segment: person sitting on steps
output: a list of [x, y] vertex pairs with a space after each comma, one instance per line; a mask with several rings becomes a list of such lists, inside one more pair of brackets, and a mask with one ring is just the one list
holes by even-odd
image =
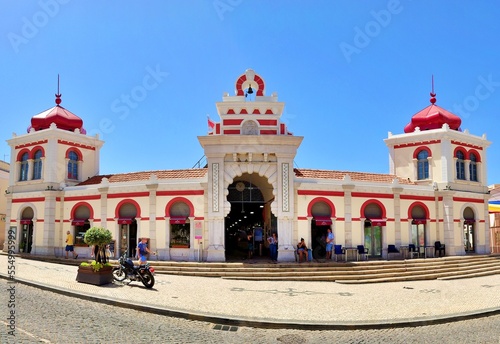
[[300, 264], [301, 260], [302, 262], [302, 257], [304, 257], [304, 261], [307, 261], [308, 257], [308, 250], [303, 237], [301, 240], [297, 245], [297, 251], [299, 258], [298, 260]]

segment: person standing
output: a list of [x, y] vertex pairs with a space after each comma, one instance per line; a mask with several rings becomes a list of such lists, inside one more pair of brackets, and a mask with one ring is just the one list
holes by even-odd
[[253, 257], [254, 249], [253, 236], [251, 232], [249, 231], [247, 235], [248, 245], [248, 259], [251, 259]]
[[268, 239], [270, 251], [271, 260], [275, 262], [277, 261], [277, 247], [278, 243], [277, 236], [275, 232], [273, 232], [271, 237], [268, 237]]
[[79, 258], [77, 253], [75, 257], [74, 244], [74, 240], [72, 235], [68, 229], [67, 233], [66, 242], [65, 252], [66, 250], [66, 259], [68, 259], [68, 255], [71, 250], [73, 257], [75, 259]]
[[330, 227], [327, 231], [326, 244], [326, 260], [331, 259], [332, 255], [332, 251], [334, 242], [334, 236]]
[[[152, 253], [147, 246], [147, 238], [142, 238], [138, 245], [137, 246], [137, 254], [139, 258], [139, 265], [144, 265], [147, 263], [147, 259], [146, 255]], [[154, 253], [152, 254], [156, 255], [156, 253]]]

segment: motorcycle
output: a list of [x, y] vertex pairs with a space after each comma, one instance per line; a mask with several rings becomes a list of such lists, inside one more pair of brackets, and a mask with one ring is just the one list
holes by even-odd
[[134, 265], [134, 264], [131, 258], [127, 258], [127, 249], [119, 259], [119, 266], [112, 269], [113, 278], [117, 281], [123, 281], [128, 278], [131, 282], [134, 281], [141, 281], [146, 288], [152, 288], [155, 282], [154, 275], [154, 270], [148, 263], [143, 265]]

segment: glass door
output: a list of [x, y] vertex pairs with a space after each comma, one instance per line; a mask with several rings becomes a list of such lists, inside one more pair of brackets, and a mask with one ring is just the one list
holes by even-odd
[[371, 223], [367, 222], [364, 229], [364, 242], [365, 248], [369, 248], [369, 257], [380, 257], [382, 254], [382, 226], [372, 226]]
[[23, 250], [24, 253], [30, 253], [32, 248], [33, 236], [33, 227], [32, 223], [28, 224], [23, 224], [22, 234], [20, 246], [20, 250]]
[[474, 244], [474, 224], [466, 223], [464, 225], [464, 246], [465, 252], [473, 252], [475, 251]]

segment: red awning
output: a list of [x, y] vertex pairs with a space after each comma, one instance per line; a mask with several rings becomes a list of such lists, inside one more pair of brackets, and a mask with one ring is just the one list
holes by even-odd
[[332, 224], [332, 221], [330, 217], [322, 216], [315, 216], [314, 219], [316, 223], [316, 226], [328, 226]]
[[20, 224], [32, 224], [32, 219], [21, 219], [20, 222]]
[[372, 226], [386, 226], [386, 221], [382, 219], [370, 219]]
[[117, 221], [118, 224], [131, 224], [132, 222], [132, 218], [119, 218]]
[[77, 226], [83, 226], [85, 224], [86, 220], [84, 219], [73, 219], [71, 223], [72, 225]]
[[412, 224], [426, 224], [426, 219], [413, 219], [412, 222]]
[[465, 219], [464, 222], [464, 224], [471, 224], [475, 223], [475, 219]]
[[171, 217], [170, 220], [170, 224], [185, 224], [186, 222], [186, 217]]

